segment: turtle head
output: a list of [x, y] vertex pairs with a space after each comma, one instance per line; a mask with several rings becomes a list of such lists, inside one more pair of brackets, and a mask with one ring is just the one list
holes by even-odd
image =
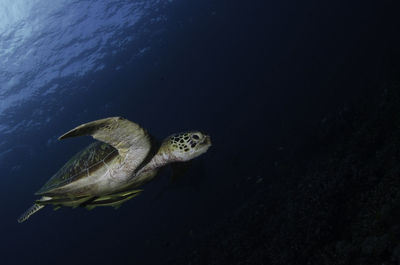
[[176, 161], [187, 161], [199, 156], [207, 151], [211, 145], [211, 141], [209, 136], [203, 133], [196, 131], [188, 132], [176, 134], [170, 136], [164, 140], [163, 144], [168, 150], [171, 156]]
[[190, 160], [197, 157], [206, 152], [211, 145], [211, 141], [209, 136], [203, 133], [196, 131], [191, 131], [193, 132], [188, 132], [171, 135], [164, 140], [156, 154], [153, 157], [150, 162], [145, 165], [137, 174], [138, 175], [142, 173], [147, 171], [156, 169], [166, 165], [172, 162], [181, 162]]

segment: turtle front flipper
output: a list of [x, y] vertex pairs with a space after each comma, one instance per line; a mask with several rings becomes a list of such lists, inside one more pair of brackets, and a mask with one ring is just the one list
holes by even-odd
[[150, 138], [146, 131], [137, 124], [120, 117], [112, 117], [98, 120], [83, 124], [73, 129], [59, 137], [59, 140], [71, 137], [90, 135], [96, 139], [111, 145], [118, 150], [119, 154], [124, 157], [128, 151], [133, 149], [137, 150], [136, 159], [140, 162], [144, 160], [150, 150], [151, 146]]
[[44, 205], [41, 205], [36, 203], [32, 206], [21, 215], [18, 219], [18, 223], [21, 223], [25, 221], [32, 215], [44, 207]]
[[102, 197], [96, 198], [93, 200], [83, 205], [84, 208], [85, 206], [88, 210], [92, 210], [96, 207], [103, 206], [109, 206], [113, 207], [117, 210], [121, 205], [121, 204], [139, 195], [143, 190], [142, 189], [138, 189], [136, 190], [131, 190], [119, 193], [108, 195]]

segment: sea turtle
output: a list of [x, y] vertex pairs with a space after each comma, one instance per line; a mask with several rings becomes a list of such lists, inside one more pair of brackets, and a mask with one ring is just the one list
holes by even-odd
[[74, 156], [54, 175], [46, 183], [36, 194], [42, 196], [17, 221], [21, 223], [25, 221], [33, 214], [47, 205], [52, 205], [56, 208], [63, 206], [93, 208], [99, 206], [109, 206], [118, 207], [124, 202], [136, 196], [143, 190], [137, 188], [154, 178], [159, 168], [173, 162], [188, 161], [206, 152], [211, 145], [210, 136], [197, 131], [175, 134], [165, 138], [161, 145], [156, 146], [146, 131], [135, 123], [120, 117], [110, 117], [83, 124], [59, 137], [60, 140], [71, 137], [87, 135], [91, 135], [96, 141]]

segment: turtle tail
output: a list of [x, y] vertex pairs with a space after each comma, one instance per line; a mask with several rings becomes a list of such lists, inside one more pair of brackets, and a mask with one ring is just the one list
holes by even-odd
[[20, 216], [17, 221], [19, 222], [17, 223], [21, 223], [25, 221], [32, 215], [44, 207], [44, 205], [41, 205], [36, 203], [33, 205]]

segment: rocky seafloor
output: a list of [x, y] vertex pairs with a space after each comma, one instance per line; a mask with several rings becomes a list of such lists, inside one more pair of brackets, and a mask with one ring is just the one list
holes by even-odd
[[220, 222], [195, 241], [192, 247], [169, 264], [205, 264], [209, 265], [230, 264], [367, 264], [400, 264], [400, 81], [393, 81], [374, 89], [370, 89], [357, 103], [345, 108], [322, 120], [307, 143], [307, 151], [299, 148], [277, 165], [279, 177], [275, 181], [264, 186], [262, 192], [249, 201], [234, 215]]

